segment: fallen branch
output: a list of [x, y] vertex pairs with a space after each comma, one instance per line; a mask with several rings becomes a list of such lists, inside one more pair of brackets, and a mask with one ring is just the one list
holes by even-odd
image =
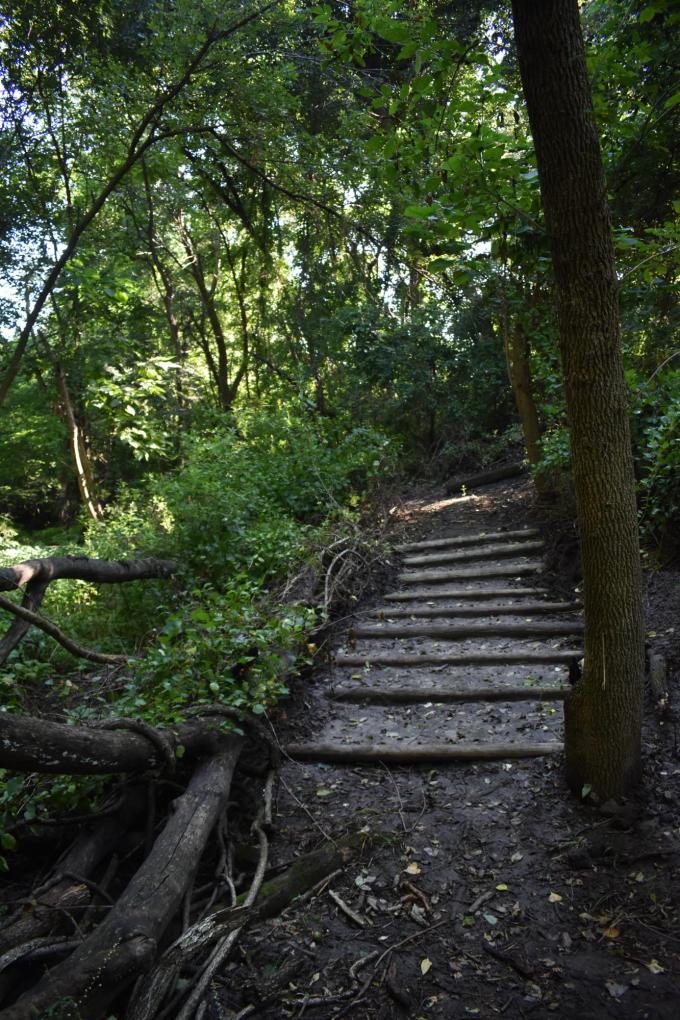
[[97, 663], [108, 664], [115, 664], [127, 661], [127, 655], [100, 653], [80, 645], [68, 637], [52, 622], [23, 606], [13, 603], [5, 597], [0, 595], [0, 607], [47, 634], [51, 637], [73, 656]]
[[152, 559], [107, 561], [81, 556], [62, 556], [28, 560], [12, 566], [0, 568], [0, 591], [12, 591], [25, 586], [25, 593], [20, 606], [0, 597], [0, 606], [16, 617], [0, 642], [0, 665], [4, 662], [24, 636], [32, 624], [51, 636], [73, 655], [93, 662], [110, 663], [125, 661], [125, 656], [104, 655], [82, 647], [67, 637], [52, 623], [37, 613], [50, 582], [62, 579], [80, 580], [96, 583], [118, 583], [155, 578], [164, 578], [173, 574], [176, 568], [172, 561]]
[[151, 966], [160, 939], [180, 905], [191, 882], [210, 833], [227, 802], [232, 778], [242, 744], [240, 737], [221, 737], [219, 749], [198, 767], [185, 792], [174, 803], [174, 809], [149, 855], [105, 919], [66, 961], [56, 966], [30, 991], [0, 1014], [1, 1020], [31, 1020], [63, 998], [76, 1000], [80, 1012], [88, 1016], [103, 1014], [109, 1002], [140, 973]]
[[35, 580], [47, 584], [60, 579], [74, 579], [97, 583], [117, 583], [170, 576], [176, 569], [174, 562], [154, 559], [107, 561], [81, 556], [61, 556], [29, 560], [13, 566], [0, 568], [0, 591], [14, 590]]

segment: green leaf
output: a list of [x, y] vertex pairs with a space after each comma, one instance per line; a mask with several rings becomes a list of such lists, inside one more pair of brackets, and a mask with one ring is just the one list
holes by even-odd
[[10, 833], [4, 832], [0, 834], [0, 845], [3, 849], [12, 850], [16, 850], [16, 840]]
[[410, 205], [405, 208], [404, 213], [407, 217], [414, 218], [427, 218], [436, 215], [436, 212], [432, 206], [426, 205]]
[[410, 42], [412, 35], [412, 27], [406, 22], [384, 17], [377, 17], [373, 23], [373, 29], [379, 36], [389, 42], [395, 43], [406, 44]]

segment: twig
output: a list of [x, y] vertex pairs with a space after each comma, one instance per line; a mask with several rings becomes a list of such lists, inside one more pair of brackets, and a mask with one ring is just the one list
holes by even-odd
[[334, 878], [343, 873], [343, 868], [338, 868], [325, 877], [308, 891], [299, 897], [291, 904], [291, 908], [297, 909], [316, 896], [324, 892], [327, 887]]
[[482, 949], [498, 961], [508, 966], [526, 980], [531, 980], [534, 976], [533, 972], [508, 954], [503, 952], [485, 941], [482, 941]]
[[383, 761], [381, 763], [394, 787], [398, 802], [399, 807], [398, 812], [404, 832], [408, 834], [408, 830], [403, 813], [403, 801], [396, 781], [387, 765]]
[[343, 912], [355, 923], [362, 928], [366, 927], [367, 923], [366, 919], [362, 917], [357, 913], [332, 889], [328, 889], [328, 893], [330, 897]]
[[289, 788], [284, 779], [280, 777], [281, 784], [289, 795], [296, 803], [307, 815], [314, 825], [319, 830], [326, 840], [335, 844], [335, 841], [326, 831], [314, 817], [309, 809], [302, 802], [293, 791]]
[[488, 901], [494, 897], [494, 891], [487, 891], [478, 896], [473, 902], [468, 909], [468, 913], [472, 914]]

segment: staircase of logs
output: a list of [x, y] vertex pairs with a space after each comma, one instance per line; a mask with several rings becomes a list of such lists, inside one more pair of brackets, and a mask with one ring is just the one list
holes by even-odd
[[542, 568], [543, 543], [537, 530], [525, 529], [481, 533], [469, 531], [395, 547], [403, 562], [399, 590], [384, 596], [384, 602], [350, 627], [343, 647], [337, 650], [328, 692], [329, 710], [314, 741], [288, 746], [290, 756], [300, 761], [402, 764], [497, 760], [542, 756], [561, 752], [562, 704], [568, 686], [569, 666], [583, 655], [579, 645], [582, 628], [579, 602], [554, 601], [536, 582]]

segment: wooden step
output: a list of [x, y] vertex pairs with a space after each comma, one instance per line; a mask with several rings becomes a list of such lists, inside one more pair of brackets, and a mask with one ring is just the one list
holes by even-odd
[[481, 637], [485, 638], [504, 637], [526, 638], [541, 637], [548, 640], [565, 636], [583, 633], [583, 623], [579, 621], [568, 622], [472, 623], [459, 626], [443, 624], [387, 624], [382, 627], [374, 627], [363, 625], [351, 628], [350, 638], [377, 639], [431, 638], [448, 641], [457, 641]]
[[450, 563], [480, 561], [478, 560], [516, 558], [542, 551], [545, 544], [539, 540], [522, 543], [492, 544], [484, 547], [469, 549], [448, 551], [444, 550], [439, 552], [424, 555], [410, 556], [404, 557], [404, 566], [421, 566]]
[[568, 665], [583, 657], [583, 650], [552, 649], [540, 651], [533, 649], [519, 651], [491, 652], [486, 651], [474, 652], [425, 652], [421, 654], [405, 653], [341, 653], [336, 656], [335, 663], [338, 667], [388, 666], [399, 667], [415, 667], [434, 664], [467, 665], [505, 665], [556, 664]]
[[543, 588], [518, 588], [475, 588], [455, 589], [417, 590], [393, 592], [384, 596], [385, 601], [442, 600], [483, 600], [501, 598], [520, 598], [526, 596], [532, 597], [549, 594], [548, 590]]
[[502, 565], [469, 570], [423, 571], [416, 571], [398, 574], [398, 580], [404, 584], [435, 584], [466, 580], [482, 580], [487, 578], [524, 576], [537, 573], [542, 569], [542, 563], [529, 563], [528, 564]]
[[460, 688], [424, 687], [370, 687], [357, 685], [352, 687], [337, 687], [331, 694], [331, 699], [342, 702], [379, 704], [456, 703], [469, 702], [557, 701], [564, 700], [571, 688], [563, 686], [550, 687], [544, 686], [539, 687], [495, 686]]
[[286, 747], [286, 754], [295, 760], [312, 762], [353, 763], [429, 764], [462, 761], [483, 761], [516, 759], [559, 754], [563, 752], [563, 743], [553, 741], [548, 743], [526, 744], [451, 744], [402, 747], [395, 745], [358, 744], [354, 745], [330, 744], [291, 744]]
[[426, 619], [464, 617], [472, 616], [477, 617], [489, 617], [507, 615], [511, 615], [520, 617], [545, 614], [556, 614], [579, 611], [582, 607], [580, 603], [574, 602], [526, 602], [514, 604], [497, 606], [483, 606], [469, 605], [450, 608], [448, 607], [440, 608], [429, 606], [424, 607], [394, 608], [388, 607], [383, 610], [377, 610], [370, 615], [374, 617], [387, 620], [405, 618]]
[[536, 537], [541, 534], [539, 529], [532, 528], [503, 531], [474, 533], [466, 533], [438, 539], [420, 541], [393, 546], [397, 552], [409, 552], [419, 550], [474, 545], [506, 539], [527, 539]]

